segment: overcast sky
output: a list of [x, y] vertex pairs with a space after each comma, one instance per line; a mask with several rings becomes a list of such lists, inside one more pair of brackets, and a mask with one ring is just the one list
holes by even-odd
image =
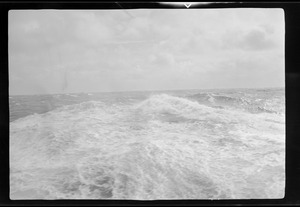
[[190, 9], [168, 9], [102, 10], [11, 10], [9, 16], [9, 89], [10, 95], [21, 94], [36, 94], [84, 92], [143, 90], [196, 89], [216, 88], [273, 87], [284, 87], [284, 13], [282, 9], [208, 9], [200, 10]]

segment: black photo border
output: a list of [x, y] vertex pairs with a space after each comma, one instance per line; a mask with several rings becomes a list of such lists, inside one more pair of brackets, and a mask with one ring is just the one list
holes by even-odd
[[71, 206], [83, 206], [87, 205], [91, 206], [114, 205], [130, 206], [141, 205], [145, 206], [160, 205], [164, 206], [169, 205], [175, 206], [182, 205], [188, 206], [213, 205], [300, 205], [300, 101], [299, 103], [300, 90], [300, 2], [242, 2], [233, 2], [229, 3], [221, 2], [210, 2], [210, 4], [198, 4], [189, 8], [207, 9], [238, 8], [280, 8], [284, 10], [285, 26], [285, 85], [286, 107], [286, 176], [285, 197], [282, 199], [257, 199], [217, 200], [134, 200], [10, 200], [9, 195], [9, 93], [8, 42], [8, 14], [9, 10], [40, 9], [77, 9], [81, 10], [98, 9], [169, 9], [190, 9], [182, 5], [161, 4], [158, 2], [110, 2], [70, 1], [32, 2], [25, 1], [21, 2], [7, 1], [5, 2], [0, 2], [0, 48], [1, 54], [0, 67], [0, 98], [1, 102], [0, 119], [0, 206], [37, 206], [41, 205], [54, 206], [58, 205]]

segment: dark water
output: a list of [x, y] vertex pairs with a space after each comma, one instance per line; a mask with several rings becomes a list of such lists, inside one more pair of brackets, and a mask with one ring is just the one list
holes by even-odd
[[111, 93], [16, 96], [10, 96], [10, 133], [11, 199], [41, 198], [45, 199], [70, 198], [93, 199], [186, 199], [275, 198], [284, 197], [285, 177], [284, 170], [285, 138], [285, 93], [283, 88], [269, 89], [192, 90], [180, 91], [132, 92]]

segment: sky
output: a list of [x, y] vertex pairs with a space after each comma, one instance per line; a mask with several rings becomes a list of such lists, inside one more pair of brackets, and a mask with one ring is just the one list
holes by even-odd
[[235, 9], [151, 9], [105, 10], [9, 10], [9, 94], [14, 95], [67, 93], [149, 90], [207, 89], [216, 88], [243, 88], [284, 87], [285, 83], [284, 60], [284, 11], [280, 9], [241, 8]]

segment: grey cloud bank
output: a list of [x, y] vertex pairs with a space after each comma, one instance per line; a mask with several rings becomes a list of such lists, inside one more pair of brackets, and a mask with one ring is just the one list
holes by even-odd
[[9, 12], [9, 94], [41, 94], [69, 92], [88, 92], [142, 90], [158, 90], [200, 88], [284, 87], [284, 15], [282, 9], [213, 9], [199, 10], [195, 9], [165, 10], [154, 10], [140, 9], [138, 10], [91, 10], [87, 11], [57, 10], [35, 10], [21, 11], [13, 10]]

